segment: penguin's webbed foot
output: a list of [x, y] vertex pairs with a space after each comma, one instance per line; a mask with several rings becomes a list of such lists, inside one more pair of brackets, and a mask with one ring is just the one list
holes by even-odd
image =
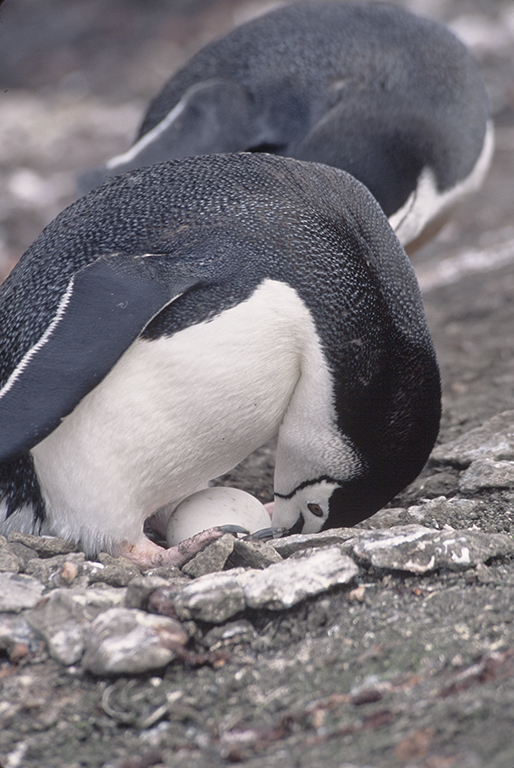
[[172, 566], [181, 567], [211, 543], [227, 532], [221, 528], [216, 527], [202, 531], [172, 547], [166, 549], [156, 544], [145, 536], [135, 543], [121, 547], [118, 555], [125, 557], [133, 562], [143, 570], [164, 566]]

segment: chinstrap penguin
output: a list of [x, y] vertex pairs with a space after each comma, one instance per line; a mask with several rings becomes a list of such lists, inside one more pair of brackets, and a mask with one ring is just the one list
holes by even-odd
[[437, 436], [440, 414], [439, 373], [413, 269], [377, 203], [363, 185], [339, 169], [265, 154], [239, 154], [183, 158], [118, 176], [65, 209], [38, 237], [0, 288], [0, 531], [41, 529], [78, 542], [90, 556], [102, 550], [131, 558], [144, 568], [160, 563], [180, 564], [196, 550], [186, 542], [165, 551], [143, 535], [143, 524], [150, 516], [162, 532], [178, 503], [233, 467], [278, 431], [273, 525], [306, 532], [354, 524], [378, 510], [420, 473]]
[[110, 176], [167, 159], [216, 152], [261, 151], [329, 164], [348, 171], [367, 186], [383, 208], [402, 244], [411, 251], [424, 242], [445, 222], [458, 202], [480, 186], [490, 163], [493, 145], [487, 96], [476, 62], [461, 42], [443, 26], [396, 7], [371, 3], [315, 2], [281, 8], [243, 25], [201, 50], [169, 80], [150, 105], [133, 147], [108, 161], [103, 168], [82, 174], [77, 185], [80, 192], [88, 191]]

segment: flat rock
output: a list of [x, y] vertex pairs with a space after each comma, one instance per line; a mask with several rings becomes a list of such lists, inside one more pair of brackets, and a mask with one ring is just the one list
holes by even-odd
[[229, 557], [233, 551], [235, 538], [231, 535], [225, 534], [210, 544], [184, 565], [181, 569], [188, 575], [195, 578], [212, 573], [222, 571]]
[[44, 585], [36, 579], [28, 575], [9, 573], [0, 573], [0, 612], [9, 612], [18, 613], [25, 609], [34, 607], [40, 600], [44, 589]]
[[358, 574], [358, 568], [354, 561], [342, 552], [340, 546], [334, 545], [313, 552], [303, 553], [299, 556], [271, 565], [263, 571], [249, 570], [237, 578], [243, 588], [244, 597], [247, 607], [255, 609], [282, 610], [287, 609], [309, 597], [325, 592], [335, 586], [348, 583]]
[[514, 553], [514, 541], [508, 536], [501, 534], [488, 534], [479, 532], [450, 530], [436, 531], [422, 526], [408, 525], [386, 530], [370, 531], [360, 535], [346, 545], [356, 559], [365, 565], [383, 569], [408, 571], [418, 574], [444, 568], [454, 571], [464, 570], [485, 562], [491, 558]]
[[484, 506], [484, 501], [480, 499], [451, 499], [441, 496], [418, 505], [414, 505], [406, 509], [400, 508], [394, 508], [381, 510], [371, 517], [355, 526], [355, 531], [384, 529], [402, 525], [416, 524], [438, 529], [448, 524], [455, 528], [464, 528], [472, 526]]
[[496, 461], [490, 458], [474, 460], [462, 474], [459, 479], [459, 490], [467, 493], [476, 491], [487, 488], [510, 488], [514, 487], [514, 461]]
[[21, 543], [37, 552], [40, 557], [52, 557], [57, 555], [66, 554], [79, 551], [79, 548], [75, 543], [69, 542], [61, 538], [52, 536], [39, 536], [31, 534], [22, 533], [17, 531], [10, 531], [7, 537], [9, 542]]
[[340, 544], [352, 538], [355, 534], [355, 529], [351, 528], [341, 528], [339, 529], [331, 529], [317, 533], [307, 534], [296, 534], [273, 540], [268, 543], [284, 558], [287, 558], [294, 553], [299, 551], [321, 547], [326, 547], [335, 544]]
[[193, 619], [216, 624], [220, 624], [245, 609], [243, 589], [236, 578], [240, 573], [244, 573], [244, 569], [233, 569], [226, 572], [211, 574], [200, 577], [184, 588], [177, 596], [174, 601], [174, 608], [178, 617], [182, 620]]
[[466, 468], [474, 461], [487, 458], [496, 461], [514, 461], [514, 411], [510, 410], [496, 415], [482, 425], [462, 435], [456, 439], [438, 446], [431, 454], [431, 461]]
[[96, 675], [111, 675], [138, 674], [165, 667], [175, 656], [175, 651], [182, 648], [188, 640], [187, 633], [179, 622], [168, 617], [152, 615], [136, 609], [114, 608], [103, 613], [92, 623], [86, 641], [86, 649], [83, 660], [84, 668]]

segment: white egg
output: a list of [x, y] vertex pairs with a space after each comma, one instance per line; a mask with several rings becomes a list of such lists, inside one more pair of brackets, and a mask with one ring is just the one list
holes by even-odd
[[212, 487], [195, 493], [188, 497], [179, 504], [170, 518], [167, 527], [167, 540], [168, 546], [173, 546], [203, 530], [216, 526], [229, 524], [241, 526], [251, 532], [271, 526], [270, 515], [263, 505], [253, 496], [241, 490], [227, 487]]

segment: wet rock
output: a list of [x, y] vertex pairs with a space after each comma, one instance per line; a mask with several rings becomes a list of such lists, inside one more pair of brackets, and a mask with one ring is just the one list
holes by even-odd
[[471, 493], [486, 488], [514, 488], [514, 461], [495, 461], [489, 458], [474, 460], [468, 468], [464, 471], [459, 479], [459, 490], [466, 493]]
[[274, 563], [281, 562], [283, 558], [273, 546], [266, 542], [256, 541], [247, 541], [243, 539], [234, 539], [234, 550], [226, 563], [230, 568], [241, 567], [256, 569], [263, 569]]
[[7, 572], [18, 573], [20, 569], [20, 562], [11, 545], [4, 536], [0, 536], [0, 572]]
[[231, 571], [200, 577], [184, 588], [177, 596], [174, 601], [174, 608], [178, 617], [182, 620], [194, 619], [216, 624], [220, 624], [245, 609], [245, 602], [242, 588], [237, 579], [238, 575], [244, 573], [244, 569], [232, 569]]
[[495, 557], [514, 553], [514, 543], [508, 536], [501, 534], [488, 534], [472, 531], [461, 531], [451, 530], [435, 531], [418, 525], [409, 525], [394, 528], [388, 531], [379, 530], [366, 532], [347, 544], [355, 558], [365, 565], [383, 569], [402, 570], [420, 574], [444, 568], [454, 571], [464, 570]]
[[239, 644], [245, 642], [251, 642], [256, 636], [256, 631], [252, 624], [246, 619], [240, 619], [240, 620], [227, 623], [221, 626], [217, 626], [207, 632], [203, 639], [203, 644], [212, 651], [229, 644]]
[[287, 558], [296, 552], [303, 550], [321, 547], [326, 547], [335, 544], [340, 544], [352, 538], [355, 534], [354, 528], [342, 528], [340, 529], [332, 529], [318, 533], [306, 534], [295, 534], [279, 539], [274, 540], [268, 543], [284, 558]]
[[263, 571], [250, 570], [237, 579], [242, 584], [246, 606], [255, 609], [282, 610], [287, 609], [307, 598], [321, 593], [335, 586], [349, 583], [358, 572], [358, 567], [348, 556], [342, 553], [340, 546], [329, 546], [320, 551], [303, 553], [283, 562], [271, 565]]
[[97, 675], [139, 674], [150, 670], [162, 668], [175, 658], [175, 651], [181, 649], [187, 641], [188, 636], [181, 624], [173, 619], [166, 617], [153, 615], [136, 609], [113, 608], [100, 615], [91, 625], [86, 642], [86, 650], [83, 660], [84, 668]]
[[39, 601], [44, 590], [44, 585], [36, 579], [28, 575], [23, 574], [5, 573], [0, 573], [0, 612], [9, 612], [18, 613], [25, 609], [34, 607]]
[[41, 557], [50, 557], [80, 551], [76, 544], [57, 537], [49, 536], [39, 536], [31, 534], [21, 533], [17, 531], [10, 531], [7, 537], [9, 542], [13, 542], [20, 543], [34, 550]]
[[496, 461], [514, 461], [514, 411], [504, 411], [490, 419], [481, 426], [462, 435], [457, 439], [441, 445], [432, 452], [431, 461], [443, 464], [448, 464], [462, 468], [466, 468], [474, 461], [487, 458]]
[[221, 537], [210, 544], [204, 550], [200, 552], [182, 567], [182, 570], [188, 575], [195, 578], [201, 576], [212, 573], [222, 571], [226, 563], [234, 548], [234, 543], [235, 539], [232, 535], [226, 534]]

